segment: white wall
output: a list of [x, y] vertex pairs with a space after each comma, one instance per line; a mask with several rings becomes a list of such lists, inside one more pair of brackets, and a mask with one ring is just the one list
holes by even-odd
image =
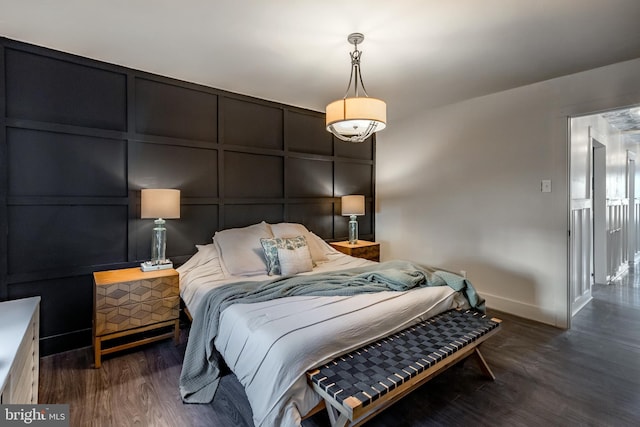
[[[390, 121], [387, 129], [379, 134], [377, 146], [377, 171], [376, 238], [381, 242], [383, 260], [401, 258], [458, 271], [465, 270], [490, 307], [562, 327], [568, 323], [567, 270], [568, 159], [568, 116], [640, 103], [640, 59], [638, 59], [490, 95], [435, 109], [405, 113], [402, 119]], [[540, 193], [541, 179], [552, 179], [553, 193]]]

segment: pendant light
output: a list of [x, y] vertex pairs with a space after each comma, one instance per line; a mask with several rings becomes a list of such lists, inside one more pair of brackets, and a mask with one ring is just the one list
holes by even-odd
[[[354, 45], [354, 51], [350, 53], [351, 59], [351, 72], [348, 86], [344, 97], [327, 105], [326, 110], [326, 120], [327, 130], [341, 140], [358, 143], [363, 142], [374, 133], [386, 127], [386, 103], [379, 99], [369, 97], [362, 80], [360, 62], [362, 52], [358, 50], [358, 45], [364, 41], [364, 35], [360, 33], [353, 33], [348, 36], [347, 40]], [[353, 82], [354, 96], [348, 97]], [[360, 89], [364, 95], [360, 97]]]

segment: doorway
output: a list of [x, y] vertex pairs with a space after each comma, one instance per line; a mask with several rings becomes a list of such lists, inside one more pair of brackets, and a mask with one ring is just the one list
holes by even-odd
[[609, 284], [632, 268], [640, 243], [640, 207], [636, 202], [636, 153], [640, 145], [640, 109], [635, 107], [570, 118], [570, 193], [569, 234], [569, 302], [572, 317], [592, 300], [592, 286]]

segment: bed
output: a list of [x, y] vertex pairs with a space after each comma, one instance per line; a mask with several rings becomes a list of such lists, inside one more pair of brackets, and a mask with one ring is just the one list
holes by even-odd
[[[182, 400], [189, 403], [204, 403], [212, 401], [218, 383], [220, 356], [245, 388], [256, 426], [299, 426], [304, 415], [317, 406], [321, 398], [306, 381], [306, 372], [342, 354], [450, 309], [479, 306], [483, 303], [467, 281], [450, 273], [424, 270], [434, 286], [410, 286], [397, 290], [378, 288], [389, 284], [363, 284], [363, 290], [349, 291], [338, 282], [333, 283], [333, 277], [383, 278], [395, 283], [397, 271], [416, 267], [409, 263], [378, 263], [348, 256], [335, 250], [300, 224], [262, 224], [217, 232], [213, 244], [198, 246], [198, 252], [179, 268], [181, 296], [193, 318], [180, 384]], [[246, 295], [256, 295], [256, 289], [296, 289], [291, 283], [313, 286], [313, 292], [275, 298], [252, 299]], [[322, 292], [331, 287], [339, 292]], [[410, 270], [409, 281], [416, 274]]]

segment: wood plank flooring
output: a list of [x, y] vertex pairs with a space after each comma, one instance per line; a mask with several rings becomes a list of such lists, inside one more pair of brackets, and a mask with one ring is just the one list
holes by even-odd
[[[396, 427], [470, 425], [481, 426], [640, 426], [640, 275], [632, 272], [611, 286], [594, 286], [594, 300], [574, 318], [572, 330], [565, 331], [502, 313], [489, 312], [504, 320], [502, 332], [483, 344], [483, 353], [497, 377], [496, 382], [486, 381], [475, 364], [469, 361], [442, 374], [371, 421], [366, 425]], [[182, 344], [176, 347], [170, 340], [105, 358], [102, 369], [93, 370], [91, 349], [81, 349], [41, 359], [40, 403], [70, 403], [71, 426], [253, 426], [250, 408], [242, 387], [232, 373], [223, 377], [219, 391], [213, 404], [189, 405], [181, 403], [178, 391], [178, 379], [185, 347], [186, 333], [183, 329]], [[329, 426], [328, 419], [323, 411], [303, 423], [305, 427]]]

